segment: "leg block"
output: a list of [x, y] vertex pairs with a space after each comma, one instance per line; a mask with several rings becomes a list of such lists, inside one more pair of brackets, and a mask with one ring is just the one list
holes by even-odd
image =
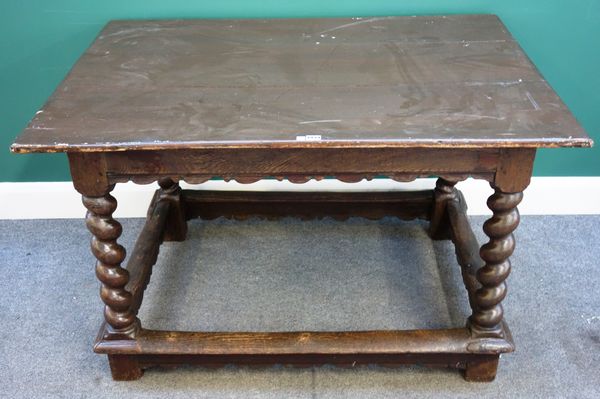
[[471, 382], [490, 382], [494, 380], [496, 375], [499, 360], [499, 356], [494, 356], [480, 361], [478, 360], [467, 362], [466, 367], [464, 371], [464, 380]]
[[130, 381], [139, 379], [143, 376], [143, 371], [139, 364], [136, 356], [124, 355], [108, 355], [108, 359], [113, 380], [120, 381]]

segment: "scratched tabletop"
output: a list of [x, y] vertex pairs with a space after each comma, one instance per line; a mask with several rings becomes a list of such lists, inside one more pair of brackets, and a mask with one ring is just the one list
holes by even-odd
[[492, 15], [458, 15], [445, 16], [321, 19], [110, 21], [12, 146], [14, 152], [95, 151], [224, 147], [380, 147], [533, 147], [590, 146], [592, 142], [558, 96], [546, 82], [498, 18]]

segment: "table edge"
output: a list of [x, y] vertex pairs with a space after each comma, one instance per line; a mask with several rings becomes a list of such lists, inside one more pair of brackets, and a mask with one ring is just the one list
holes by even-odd
[[579, 137], [560, 140], [555, 138], [546, 140], [542, 139], [503, 140], [501, 141], [489, 139], [456, 141], [448, 140], [416, 140], [410, 141], [350, 140], [308, 141], [301, 142], [288, 140], [284, 141], [257, 141], [205, 142], [201, 141], [185, 142], [186, 141], [150, 143], [131, 142], [127, 143], [103, 143], [79, 145], [59, 144], [52, 145], [44, 144], [21, 144], [16, 142], [11, 145], [10, 151], [14, 153], [102, 152], [143, 151], [162, 151], [187, 149], [192, 150], [227, 149], [248, 149], [265, 148], [272, 149], [295, 148], [300, 149], [309, 148], [430, 148], [465, 149], [504, 148], [591, 148], [595, 142], [589, 137]]

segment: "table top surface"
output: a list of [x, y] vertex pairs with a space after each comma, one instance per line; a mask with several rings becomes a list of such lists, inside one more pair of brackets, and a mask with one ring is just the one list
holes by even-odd
[[557, 95], [552, 90], [497, 17], [490, 15], [456, 15], [452, 16], [387, 17], [332, 19], [112, 21], [107, 25], [11, 147], [16, 152], [157, 150], [174, 148], [249, 147], [533, 147], [590, 146], [592, 142]]

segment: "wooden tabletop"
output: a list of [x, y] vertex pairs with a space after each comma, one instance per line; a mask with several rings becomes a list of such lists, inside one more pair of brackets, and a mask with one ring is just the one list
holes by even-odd
[[325, 19], [114, 21], [108, 24], [12, 146], [14, 152], [99, 151], [182, 148], [233, 147], [529, 147], [590, 146], [592, 142], [556, 94], [546, 82], [495, 15], [456, 15], [443, 16]]

